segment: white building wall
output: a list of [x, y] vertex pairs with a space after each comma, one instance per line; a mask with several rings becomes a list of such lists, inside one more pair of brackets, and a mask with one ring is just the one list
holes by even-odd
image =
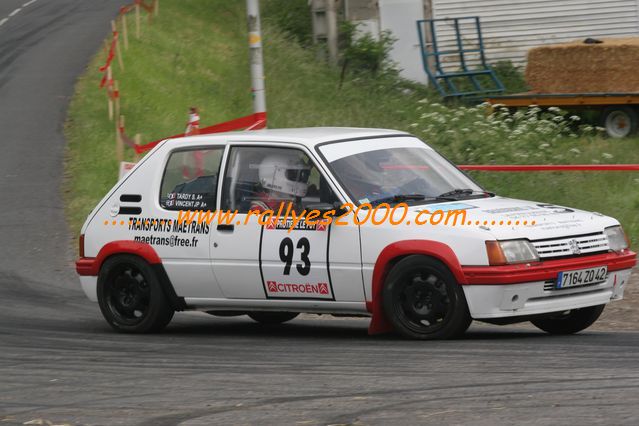
[[379, 26], [382, 31], [386, 30], [390, 30], [393, 37], [397, 39], [392, 49], [389, 54], [391, 60], [397, 63], [398, 67], [401, 69], [400, 74], [403, 78], [426, 84], [428, 79], [426, 74], [423, 69], [418, 35], [416, 22], [424, 18], [424, 9], [423, 0], [379, 0], [378, 4], [379, 8]]
[[[528, 49], [536, 46], [589, 38], [639, 36], [639, 0], [433, 0], [433, 18], [480, 16], [487, 61], [492, 63], [502, 60], [511, 60], [518, 65], [524, 65]], [[439, 48], [454, 47], [456, 43], [452, 26], [443, 23], [437, 25], [437, 31]], [[464, 40], [471, 46], [476, 46], [474, 37], [470, 36]], [[469, 30], [471, 26], [467, 24], [462, 27]]]

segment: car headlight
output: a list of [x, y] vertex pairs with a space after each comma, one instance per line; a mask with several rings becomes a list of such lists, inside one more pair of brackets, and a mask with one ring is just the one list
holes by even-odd
[[528, 240], [522, 239], [517, 240], [493, 241], [486, 241], [486, 247], [490, 266], [491, 265], [496, 265], [513, 264], [539, 261], [539, 258], [535, 248]]
[[604, 232], [608, 240], [608, 244], [611, 251], [621, 251], [627, 249], [629, 245], [627, 238], [621, 226], [613, 226], [605, 229]]

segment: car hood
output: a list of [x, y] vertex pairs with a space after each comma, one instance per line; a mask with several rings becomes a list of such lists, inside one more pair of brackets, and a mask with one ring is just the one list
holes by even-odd
[[526, 238], [533, 240], [602, 232], [605, 227], [617, 225], [619, 221], [595, 212], [590, 212], [552, 204], [501, 197], [494, 197], [416, 206], [417, 211], [428, 210], [432, 213], [439, 209], [444, 211], [461, 210], [466, 211], [466, 221], [471, 220], [473, 225], [455, 225], [460, 229], [472, 227], [479, 227], [491, 233], [497, 239], [505, 239]]

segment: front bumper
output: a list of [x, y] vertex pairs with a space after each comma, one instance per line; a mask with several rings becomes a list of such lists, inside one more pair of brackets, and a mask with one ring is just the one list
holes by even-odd
[[604, 304], [614, 300], [621, 300], [632, 269], [610, 272], [607, 280], [599, 284], [588, 286], [556, 290], [545, 290], [546, 281], [541, 281], [511, 285], [463, 286], [472, 319], [478, 319], [498, 318], [531, 315], [562, 311]]
[[[533, 264], [528, 264], [497, 266], [474, 266], [462, 268], [466, 282], [463, 288], [472, 318], [477, 319], [502, 318], [532, 315], [562, 311], [603, 304], [623, 298], [624, 289], [628, 282], [632, 268], [636, 263], [636, 253], [627, 250], [621, 253], [607, 253], [597, 255], [546, 261]], [[561, 289], [554, 289], [554, 282], [559, 272], [601, 266], [608, 266], [608, 274], [606, 280], [602, 283], [580, 287]]]

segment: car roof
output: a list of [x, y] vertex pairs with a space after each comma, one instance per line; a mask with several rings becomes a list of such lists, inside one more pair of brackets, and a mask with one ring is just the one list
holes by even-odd
[[291, 142], [305, 145], [310, 148], [320, 143], [348, 139], [354, 139], [385, 136], [403, 135], [410, 136], [410, 134], [399, 130], [368, 128], [330, 127], [312, 127], [306, 128], [267, 129], [263, 130], [231, 132], [192, 136], [172, 139], [168, 140], [165, 146], [171, 149], [178, 146], [199, 145], [208, 143], [231, 142]]

